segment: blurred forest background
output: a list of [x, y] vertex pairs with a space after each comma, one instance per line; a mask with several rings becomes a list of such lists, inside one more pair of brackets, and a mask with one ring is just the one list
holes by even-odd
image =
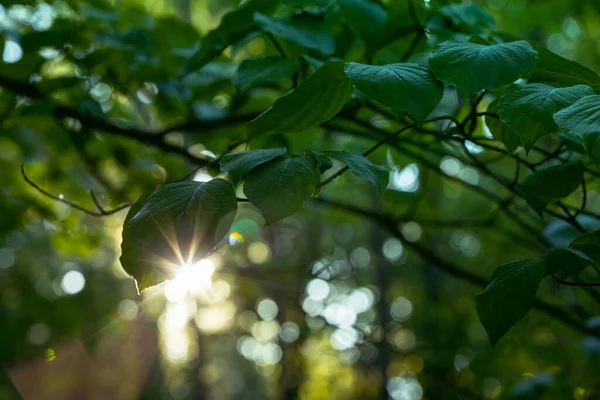
[[[183, 269], [173, 280], [137, 295], [135, 284], [119, 266], [121, 231], [126, 210], [97, 218], [39, 193], [21, 175], [21, 162], [32, 182], [52, 194], [91, 210], [108, 210], [136, 199], [141, 193], [162, 183], [189, 177], [203, 182], [216, 174], [193, 166], [196, 159], [226, 153], [245, 132], [245, 124], [291, 87], [292, 77], [263, 77], [261, 82], [246, 82], [235, 73], [242, 60], [279, 56], [282, 44], [256, 29], [242, 35], [220, 55], [198, 69], [182, 74], [201, 37], [217, 27], [223, 15], [238, 5], [236, 0], [61, 0], [51, 1], [3, 0], [0, 6], [0, 359], [0, 399], [384, 399], [591, 399], [600, 397], [600, 338], [586, 334], [600, 326], [597, 292], [543, 282], [537, 307], [493, 349], [477, 317], [473, 300], [496, 266], [526, 257], [538, 257], [544, 246], [536, 237], [507, 223], [492, 228], [476, 221], [505, 217], [494, 213], [494, 204], [471, 189], [476, 186], [499, 190], [469, 162], [463, 147], [436, 142], [423, 151], [417, 141], [406, 144], [405, 152], [391, 147], [373, 153], [373, 161], [391, 168], [389, 189], [379, 198], [371, 186], [346, 173], [295, 215], [265, 228], [259, 212], [248, 204], [242, 206], [227, 242], [195, 269]], [[475, 2], [493, 16], [500, 31], [542, 43], [551, 50], [600, 72], [600, 4], [590, 0], [488, 0]], [[406, 0], [383, 1], [395, 13], [398, 31], [420, 22], [430, 31], [411, 51], [413, 60], [422, 59], [427, 42], [462, 34], [462, 20], [447, 13], [426, 10], [450, 3], [433, 0], [420, 4], [416, 22]], [[346, 133], [335, 119], [324, 135], [318, 128], [301, 135], [274, 135], [257, 138], [251, 148], [286, 146], [293, 151], [332, 149], [365, 150], [368, 141]], [[283, 1], [298, 13], [327, 16], [340, 56], [353, 60], [361, 46], [346, 29], [334, 1]], [[398, 61], [419, 33], [410, 32], [397, 42], [393, 36], [371, 56], [374, 64]], [[559, 219], [532, 220], [547, 242], [563, 246], [576, 232]], [[359, 210], [375, 209], [398, 216], [394, 235]], [[378, 113], [363, 115], [374, 128], [386, 129], [390, 123]], [[513, 162], [495, 162], [495, 170], [510, 177]], [[285, 53], [302, 55], [297, 44], [283, 43]], [[441, 107], [457, 108], [455, 97], [447, 97]], [[600, 221], [582, 217], [580, 223], [598, 228]], [[485, 149], [469, 142], [471, 151], [485, 156]], [[59, 99], [71, 108], [62, 109], [47, 99]], [[590, 193], [590, 207], [599, 206]]]

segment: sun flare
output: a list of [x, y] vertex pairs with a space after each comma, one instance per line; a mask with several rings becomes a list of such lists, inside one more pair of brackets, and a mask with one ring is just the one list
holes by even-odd
[[216, 268], [215, 263], [209, 259], [203, 259], [195, 263], [187, 263], [181, 266], [173, 279], [164, 286], [164, 294], [168, 301], [175, 302], [182, 300], [186, 294], [201, 295], [211, 288], [212, 284], [212, 277]]

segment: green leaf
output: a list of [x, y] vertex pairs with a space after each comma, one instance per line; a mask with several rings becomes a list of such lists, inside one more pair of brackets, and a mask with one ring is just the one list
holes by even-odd
[[276, 149], [254, 150], [233, 153], [229, 153], [223, 156], [221, 160], [220, 167], [221, 171], [228, 173], [235, 185], [254, 168], [286, 153], [288, 149], [284, 148], [274, 148]]
[[319, 170], [321, 174], [333, 167], [333, 163], [329, 157], [319, 153], [318, 154], [312, 151], [307, 149], [306, 154], [311, 157], [317, 162]]
[[279, 99], [268, 109], [251, 122], [248, 127], [249, 134], [254, 134], [277, 131], [286, 132], [299, 132], [320, 124], [327, 121], [336, 115], [350, 98], [352, 93], [352, 86], [344, 72], [344, 64], [340, 62], [330, 62], [317, 69], [315, 73], [301, 83], [295, 88]]
[[427, 67], [411, 63], [402, 63], [379, 66], [361, 64], [352, 62], [345, 65], [345, 73], [354, 85], [367, 96], [391, 108], [406, 112], [418, 122], [422, 122], [440, 102], [443, 94], [443, 85], [435, 79]]
[[234, 189], [230, 182], [222, 179], [214, 179], [205, 183], [191, 182], [182, 182], [163, 185], [152, 192], [143, 194], [132, 206], [127, 216], [123, 231], [122, 254], [120, 260], [124, 270], [135, 279], [140, 290], [153, 286], [173, 277], [173, 272], [184, 264], [196, 262], [207, 255], [226, 234], [234, 220], [237, 210], [237, 202]]
[[188, 59], [183, 69], [183, 74], [186, 74], [199, 68], [218, 55], [226, 49], [232, 43], [243, 38], [250, 30], [254, 24], [253, 16], [255, 12], [268, 13], [275, 9], [279, 3], [279, 0], [248, 0], [240, 6], [224, 15], [219, 26], [207, 34], [203, 39], [201, 43], [201, 47]]
[[594, 263], [594, 261], [583, 254], [580, 253], [571, 249], [553, 249], [548, 253], [546, 254], [545, 259], [546, 270], [551, 274], [561, 279], [565, 279], [580, 273], [589, 265]]
[[495, 22], [493, 16], [480, 6], [471, 4], [451, 4], [439, 8], [438, 11], [444, 17], [451, 21], [454, 27], [469, 32], [481, 32], [482, 29], [491, 29], [495, 26]]
[[493, 346], [518, 322], [527, 314], [533, 303], [539, 284], [544, 276], [545, 270], [544, 259], [526, 259], [502, 266], [496, 269], [492, 276], [491, 281], [484, 291], [475, 296], [476, 308], [479, 318], [485, 329]]
[[467, 42], [447, 41], [436, 46], [429, 60], [429, 65], [435, 77], [446, 84], [455, 86], [459, 94], [465, 98], [483, 89], [491, 90], [515, 81], [530, 74], [535, 69], [537, 52], [526, 41], [519, 41], [501, 44], [485, 45]]
[[356, 175], [367, 180], [372, 183], [377, 187], [379, 193], [381, 193], [387, 188], [389, 181], [389, 172], [385, 167], [374, 164], [361, 154], [342, 151], [325, 151], [323, 154], [337, 159], [345, 163], [352, 172]]
[[300, 156], [275, 159], [250, 171], [244, 184], [243, 191], [248, 198], [262, 213], [268, 224], [276, 222], [294, 213], [303, 205], [305, 201], [311, 198], [314, 191], [320, 180], [320, 174], [315, 160], [308, 156]]
[[596, 230], [596, 231], [584, 233], [572, 241], [568, 246], [573, 249], [581, 252], [593, 259], [595, 263], [600, 264], [600, 230]]
[[524, 85], [514, 84], [509, 86], [498, 102], [498, 109], [501, 120], [519, 133], [525, 150], [529, 151], [540, 138], [557, 130], [557, 126], [553, 119], [553, 115], [561, 109], [567, 107], [583, 97], [594, 94], [594, 90], [590, 86], [580, 85], [563, 88], [557, 88], [539, 83], [533, 83]]
[[535, 70], [528, 80], [530, 82], [539, 82], [548, 84], [558, 87], [565, 87], [583, 84], [584, 85], [589, 85], [600, 82], [600, 77], [593, 71], [579, 63], [564, 58], [549, 50], [542, 45], [538, 43], [531, 41], [532, 46], [538, 53], [538, 58]]
[[580, 99], [568, 107], [561, 110], [554, 114], [554, 120], [560, 129], [566, 134], [580, 140], [589, 153], [600, 135], [600, 95], [591, 95]]
[[540, 215], [541, 215], [548, 204], [567, 196], [571, 193], [576, 190], [581, 183], [584, 173], [584, 164], [580, 161], [575, 161], [564, 164], [553, 166], [536, 172], [526, 178], [522, 186], [522, 193], [528, 204]]
[[311, 49], [317, 50], [324, 54], [332, 54], [335, 50], [335, 42], [324, 21], [321, 19], [307, 15], [298, 16], [289, 21], [280, 20], [271, 18], [258, 12], [254, 14], [254, 20], [263, 30], [281, 38], [305, 47]]
[[[518, 133], [503, 122], [497, 118], [488, 116], [486, 115], [484, 120], [486, 125], [492, 134], [495, 140], [497, 140], [503, 143], [508, 152], [512, 154], [521, 144], [521, 139]], [[495, 99], [488, 105], [487, 112], [492, 113], [497, 113], [497, 107], [498, 99]]]
[[255, 85], [261, 85], [266, 83], [275, 82], [291, 78], [295, 72], [299, 71], [300, 65], [300, 61], [293, 59], [286, 59], [275, 57], [268, 57], [257, 60], [246, 60], [242, 62], [237, 71], [237, 73], [233, 79], [233, 83], [237, 86], [247, 87]]
[[366, 40], [374, 39], [376, 35], [382, 31], [386, 24], [388, 17], [386, 10], [376, 3], [369, 0], [337, 0], [343, 15], [351, 30], [359, 37]]

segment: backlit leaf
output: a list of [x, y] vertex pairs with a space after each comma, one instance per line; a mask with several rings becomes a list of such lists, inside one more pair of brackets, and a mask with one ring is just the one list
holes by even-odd
[[219, 178], [206, 182], [181, 182], [162, 185], [152, 192], [143, 194], [132, 206], [124, 223], [121, 262], [123, 268], [136, 280], [139, 291], [174, 277], [177, 269], [188, 263], [194, 263], [206, 256], [227, 233], [235, 217], [237, 209], [237, 202], [233, 186], [227, 181]]

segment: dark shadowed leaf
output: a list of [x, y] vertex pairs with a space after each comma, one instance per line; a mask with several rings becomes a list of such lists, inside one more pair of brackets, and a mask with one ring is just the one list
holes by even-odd
[[335, 50], [335, 42], [324, 21], [316, 17], [312, 17], [307, 15], [297, 17], [291, 20], [287, 21], [275, 19], [259, 13], [254, 13], [254, 19], [263, 30], [281, 38], [305, 47], [311, 49], [317, 50], [324, 54], [332, 54]]
[[267, 58], [255, 60], [245, 60], [239, 67], [236, 74], [233, 79], [233, 83], [238, 86], [246, 87], [255, 85], [259, 85], [271, 82], [275, 82], [291, 78], [294, 73], [300, 68], [300, 61], [291, 59], [284, 59], [276, 57], [267, 57]]
[[367, 96], [389, 107], [408, 113], [418, 122], [422, 122], [440, 102], [443, 94], [443, 85], [435, 79], [427, 67], [410, 63], [401, 63], [378, 66], [355, 63], [346, 63], [345, 72], [354, 85]]
[[318, 165], [319, 170], [321, 174], [333, 167], [333, 164], [331, 160], [328, 156], [324, 155], [321, 153], [316, 153], [310, 150], [306, 150], [306, 154], [311, 157], [315, 159]]
[[519, 41], [501, 44], [485, 45], [467, 42], [449, 41], [436, 46], [429, 60], [429, 65], [435, 77], [446, 84], [455, 86], [462, 97], [467, 97], [483, 89], [491, 90], [514, 82], [518, 79], [529, 75], [535, 69], [537, 52], [526, 41]]
[[528, 203], [537, 213], [541, 215], [548, 204], [561, 199], [576, 190], [581, 183], [584, 172], [584, 167], [582, 161], [576, 161], [553, 166], [536, 172], [526, 178], [522, 186], [522, 193]]
[[248, 127], [249, 134], [253, 134], [278, 131], [283, 132], [299, 132], [320, 124], [334, 117], [342, 108], [349, 99], [352, 93], [352, 86], [344, 72], [344, 64], [339, 62], [326, 63], [294, 89], [276, 101], [274, 105], [251, 122]]
[[374, 164], [361, 154], [342, 151], [326, 151], [323, 154], [337, 159], [345, 163], [354, 174], [369, 181], [377, 187], [379, 193], [381, 193], [387, 188], [389, 181], [389, 172], [385, 167]]
[[579, 63], [564, 58], [546, 48], [540, 44], [535, 42], [529, 42], [538, 53], [538, 58], [534, 72], [528, 79], [529, 82], [538, 82], [547, 84], [557, 87], [565, 87], [579, 85], [589, 85], [600, 82], [600, 77], [593, 71]]
[[480, 6], [472, 4], [451, 4], [439, 8], [438, 12], [450, 21], [451, 21], [454, 27], [469, 32], [478, 32], [484, 29], [490, 29], [495, 26], [495, 22], [493, 16]]
[[376, 3], [370, 0], [337, 0], [343, 15], [351, 30], [358, 36], [366, 40], [373, 39], [375, 35], [382, 31], [386, 24], [388, 17], [386, 10]]
[[476, 295], [475, 300], [478, 316], [486, 331], [493, 346], [518, 322], [527, 314], [533, 303], [539, 284], [544, 276], [545, 271], [544, 260], [539, 259], [535, 260], [528, 259], [519, 261], [499, 267], [493, 274], [490, 283], [482, 293]]
[[275, 158], [286, 153], [287, 149], [285, 148], [274, 148], [276, 149], [257, 150], [253, 150], [233, 153], [229, 153], [223, 156], [221, 160], [220, 167], [221, 171], [228, 173], [234, 183], [235, 184], [250, 172], [254, 168]]
[[594, 263], [593, 260], [582, 253], [572, 249], [552, 249], [545, 257], [546, 270], [559, 278], [564, 279], [574, 276], [580, 273], [588, 266]]
[[596, 264], [600, 264], [600, 230], [595, 230], [597, 231], [588, 232], [581, 235], [572, 241], [569, 245], [570, 248], [582, 252], [587, 256], [594, 260]]
[[306, 200], [310, 199], [320, 179], [320, 174], [315, 160], [308, 156], [300, 156], [275, 159], [252, 170], [245, 181], [243, 190], [248, 198], [262, 213], [267, 223], [273, 223], [293, 214], [303, 205]]
[[196, 262], [206, 256], [227, 233], [235, 217], [237, 209], [237, 201], [233, 187], [230, 182], [219, 178], [206, 182], [182, 182], [163, 185], [152, 192], [146, 192], [133, 205], [128, 214], [124, 225], [121, 260], [122, 267], [137, 281], [138, 289], [142, 290], [172, 278], [177, 269], [186, 264]]

